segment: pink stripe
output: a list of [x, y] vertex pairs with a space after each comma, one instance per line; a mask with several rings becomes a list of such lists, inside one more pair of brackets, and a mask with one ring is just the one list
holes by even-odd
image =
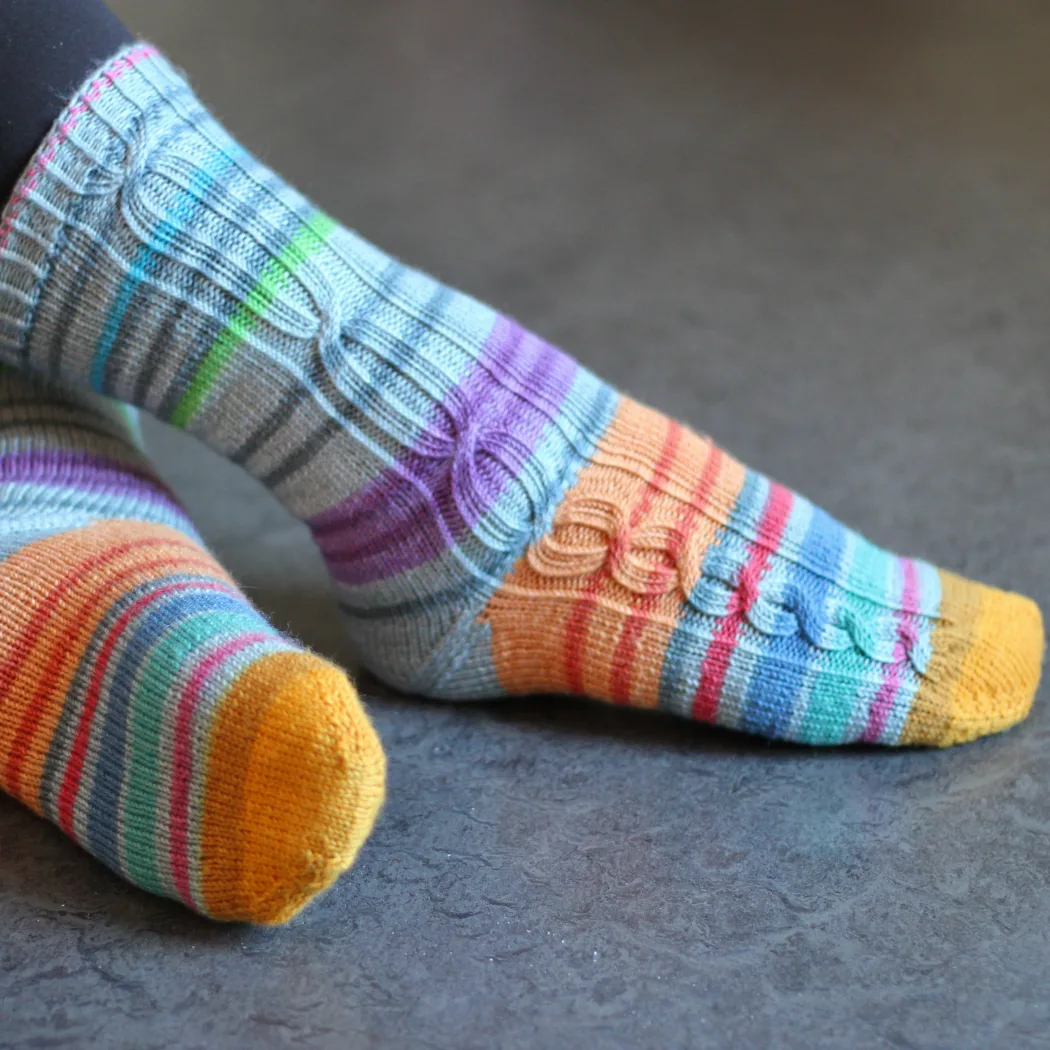
[[187, 847], [189, 794], [193, 771], [193, 758], [191, 742], [191, 721], [207, 679], [218, 665], [253, 644], [274, 640], [274, 634], [250, 633], [241, 636], [211, 652], [198, 666], [180, 698], [176, 724], [174, 747], [170, 839], [170, 861], [175, 888], [184, 902], [191, 907], [196, 907], [190, 883], [188, 851]]
[[0, 251], [6, 249], [13, 225], [18, 216], [21, 206], [39, 183], [45, 169], [53, 162], [58, 150], [74, 129], [82, 116], [100, 96], [104, 88], [111, 85], [141, 61], [158, 55], [156, 49], [148, 45], [137, 47], [115, 59], [89, 86], [76, 102], [67, 110], [65, 119], [51, 134], [39, 150], [33, 163], [20, 180], [9, 202], [0, 230]]
[[888, 717], [893, 707], [900, 684], [900, 669], [908, 655], [908, 644], [912, 638], [908, 617], [919, 610], [919, 576], [912, 559], [901, 558], [904, 580], [900, 611], [898, 615], [898, 635], [894, 652], [894, 663], [887, 668], [884, 680], [869, 712], [869, 719], [860, 740], [866, 743], [877, 743], [881, 737]]

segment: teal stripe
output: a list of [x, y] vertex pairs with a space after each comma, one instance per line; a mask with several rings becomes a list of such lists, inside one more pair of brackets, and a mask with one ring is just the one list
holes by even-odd
[[199, 205], [201, 198], [206, 197], [215, 181], [211, 165], [227, 163], [227, 159], [218, 153], [205, 165], [195, 171], [188, 191], [181, 193], [168, 215], [158, 223], [152, 240], [141, 244], [109, 310], [95, 347], [90, 372], [90, 386], [99, 393], [105, 393], [103, 386], [106, 367], [118, 338], [131, 302], [138, 288], [145, 282], [153, 279], [155, 266], [160, 262], [160, 253], [171, 245]]
[[214, 646], [259, 626], [259, 617], [249, 606], [242, 612], [221, 615], [209, 610], [176, 623], [170, 633], [157, 644], [136, 685], [129, 718], [127, 776], [124, 793], [122, 851], [123, 868], [128, 878], [155, 894], [171, 896], [171, 886], [161, 875], [161, 862], [158, 856], [160, 823], [158, 788], [162, 777], [170, 779], [170, 769], [162, 769], [162, 755], [171, 752], [170, 725], [165, 733], [165, 714], [171, 714], [176, 693], [175, 686], [184, 686], [200, 659]]
[[[836, 745], [856, 738], [863, 729], [863, 724], [854, 734], [853, 715], [861, 706], [866, 712], [882, 683], [882, 665], [869, 661], [856, 661], [850, 666], [843, 666], [841, 661], [825, 660], [826, 669], [819, 677], [813, 689], [807, 710], [801, 723], [799, 740], [816, 745]], [[852, 565], [844, 567], [840, 577], [847, 580], [863, 580], [868, 587], [882, 575], [882, 587], [888, 601], [899, 596], [889, 593], [887, 554], [858, 535], [854, 534]], [[843, 604], [861, 603], [845, 592], [842, 596]], [[862, 606], [859, 610], [864, 616], [865, 611]], [[865, 677], [862, 668], [868, 669]]]

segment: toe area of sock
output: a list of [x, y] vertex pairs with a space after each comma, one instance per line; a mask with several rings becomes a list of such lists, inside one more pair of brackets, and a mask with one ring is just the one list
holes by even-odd
[[943, 616], [932, 636], [933, 652], [928, 671], [910, 711], [900, 743], [946, 746], [963, 743], [1010, 728], [1026, 718], [1032, 706], [1040, 680], [1044, 651], [1044, 623], [1039, 607], [1025, 596], [991, 588], [942, 572]]
[[373, 827], [385, 794], [385, 760], [381, 745], [355, 690], [343, 672], [313, 654], [296, 651], [267, 656], [248, 669], [221, 714], [225, 721], [212, 748], [216, 802], [204, 824], [204, 910], [217, 919], [268, 924], [286, 922], [349, 867]]

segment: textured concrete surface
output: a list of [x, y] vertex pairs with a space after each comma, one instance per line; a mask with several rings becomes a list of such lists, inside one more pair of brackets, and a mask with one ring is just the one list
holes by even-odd
[[[117, 10], [181, 62], [234, 131], [334, 213], [393, 251], [501, 305], [638, 396], [676, 413], [885, 543], [1050, 601], [1050, 358], [1049, 11], [1033, 1], [904, 0], [875, 4], [763, 0], [372, 0], [119, 0]], [[354, 873], [287, 929], [220, 928], [128, 887], [15, 803], [0, 798], [0, 1047], [151, 1048], [324, 1047], [561, 1050], [566, 1047], [1027, 1048], [1050, 1045], [1050, 746], [1046, 696], [1026, 725], [1004, 736], [943, 753], [803, 752], [648, 716], [557, 699], [451, 708], [396, 697], [370, 704], [391, 758], [390, 802]], [[316, 554], [264, 492], [179, 436], [152, 429], [157, 456], [218, 550], [264, 608], [323, 652], [349, 659]]]

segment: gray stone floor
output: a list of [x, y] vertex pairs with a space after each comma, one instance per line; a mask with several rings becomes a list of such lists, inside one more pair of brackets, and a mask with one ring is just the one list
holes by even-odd
[[[116, 10], [182, 64], [235, 133], [325, 206], [389, 249], [502, 306], [638, 396], [679, 415], [886, 544], [1050, 601], [1050, 298], [1047, 293], [1050, 252], [1050, 9], [1032, 0], [889, 0], [880, 4], [761, 0], [118, 0]], [[806, 752], [639, 714], [555, 699], [452, 708], [391, 696], [370, 703], [390, 757], [390, 802], [356, 869], [292, 925], [276, 930], [219, 927], [128, 887], [15, 803], [0, 798], [0, 1047], [196, 1048], [321, 1047], [562, 1050], [567, 1047], [1024, 1048], [1050, 1046], [1050, 721], [1044, 697], [1024, 727], [948, 753]], [[349, 660], [321, 568], [305, 534], [258, 487], [179, 436], [153, 428], [156, 455], [219, 552], [266, 610], [321, 651]]]

